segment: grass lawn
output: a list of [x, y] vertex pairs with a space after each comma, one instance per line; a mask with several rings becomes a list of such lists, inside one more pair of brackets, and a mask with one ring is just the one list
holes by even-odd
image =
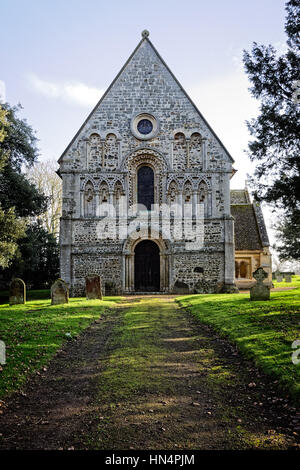
[[292, 282], [290, 283], [285, 282], [284, 278], [283, 281], [284, 282], [277, 282], [275, 278], [275, 280], [273, 280], [273, 282], [275, 288], [282, 287], [299, 287], [300, 289], [300, 276], [296, 275], [293, 275], [292, 278]]
[[292, 363], [292, 342], [300, 339], [300, 289], [279, 292], [271, 292], [271, 301], [249, 301], [249, 294], [229, 294], [184, 296], [177, 299], [180, 305], [188, 308], [194, 316], [202, 322], [211, 326], [223, 335], [227, 337], [249, 358], [253, 359], [258, 366], [266, 373], [278, 380], [279, 384], [296, 399], [300, 397], [300, 366]]
[[[49, 296], [47, 300], [43, 299], [29, 301], [24, 305], [10, 306], [6, 304], [0, 305], [0, 339], [6, 343], [6, 362], [0, 373], [0, 399], [15, 391], [20, 390], [29, 375], [47, 364], [64, 342], [68, 340], [65, 333], [70, 333], [72, 337], [77, 336], [81, 331], [89, 326], [91, 322], [100, 317], [105, 308], [112, 307], [118, 298], [106, 297], [101, 301], [88, 301], [84, 298], [71, 298], [68, 304], [51, 306]], [[34, 297], [39, 295], [35, 290]]]

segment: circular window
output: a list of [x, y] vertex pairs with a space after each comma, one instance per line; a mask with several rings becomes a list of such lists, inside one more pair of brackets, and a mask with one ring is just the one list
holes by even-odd
[[156, 118], [152, 114], [144, 113], [139, 113], [132, 118], [131, 123], [131, 130], [134, 136], [139, 139], [142, 140], [150, 139], [156, 136], [158, 132], [158, 122]]
[[138, 130], [141, 134], [146, 135], [153, 131], [153, 126], [150, 120], [146, 119], [142, 119], [138, 122], [137, 127]]

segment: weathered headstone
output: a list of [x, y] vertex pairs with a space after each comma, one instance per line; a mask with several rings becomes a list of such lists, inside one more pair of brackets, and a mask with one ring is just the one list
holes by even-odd
[[283, 276], [280, 274], [279, 273], [276, 277], [276, 281], [280, 283], [281, 282], [283, 282]]
[[270, 287], [264, 284], [263, 283], [264, 279], [268, 277], [268, 275], [266, 271], [261, 267], [259, 267], [253, 274], [253, 276], [256, 280], [257, 281], [255, 285], [250, 289], [250, 300], [269, 300], [270, 298]]
[[52, 305], [56, 305], [66, 303], [68, 303], [69, 299], [69, 289], [66, 282], [61, 279], [59, 279], [55, 281], [51, 287], [51, 303]]
[[285, 276], [285, 282], [289, 283], [293, 282], [292, 281], [291, 275], [287, 274]]
[[102, 299], [101, 280], [100, 276], [96, 274], [90, 274], [85, 278], [86, 286], [86, 297], [88, 300], [97, 299]]
[[16, 278], [17, 279], [13, 279], [10, 285], [9, 292], [9, 304], [12, 305], [21, 304], [25, 304], [26, 302], [26, 287], [24, 282], [22, 279]]
[[177, 280], [174, 285], [173, 289], [173, 293], [176, 294], [184, 294], [189, 293], [189, 286], [185, 283], [181, 281]]

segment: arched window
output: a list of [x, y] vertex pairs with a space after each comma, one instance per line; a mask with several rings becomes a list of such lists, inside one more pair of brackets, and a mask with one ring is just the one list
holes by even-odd
[[137, 191], [138, 195], [137, 200], [138, 204], [144, 205], [147, 209], [147, 210], [151, 210], [151, 205], [154, 204], [154, 173], [151, 167], [147, 166], [141, 166], [138, 171], [137, 176]]
[[241, 261], [240, 266], [240, 277], [243, 278], [248, 278], [248, 263], [245, 261]]
[[208, 187], [205, 181], [201, 181], [198, 188], [198, 203], [204, 205], [204, 216], [206, 217], [210, 217], [211, 215], [211, 194], [208, 190]]
[[92, 183], [88, 182], [85, 187], [84, 196], [84, 213], [85, 217], [94, 217], [95, 215], [95, 211], [96, 205], [94, 188]]
[[122, 182], [117, 181], [114, 187], [114, 205], [116, 212], [117, 215], [119, 215], [122, 210], [122, 199], [124, 195], [123, 187], [121, 183]]

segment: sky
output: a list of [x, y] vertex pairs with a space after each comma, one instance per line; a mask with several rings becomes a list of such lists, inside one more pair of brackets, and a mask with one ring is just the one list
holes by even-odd
[[249, 136], [245, 121], [256, 116], [259, 103], [252, 98], [248, 89], [250, 85], [243, 69], [242, 54], [244, 49], [250, 50], [254, 41], [260, 44], [273, 44], [280, 53], [284, 50], [286, 41], [284, 29], [285, 15], [285, 0], [184, 0], [154, 0], [150, 1], [130, 0], [0, 0], [0, 94], [2, 99], [13, 105], [19, 103], [23, 106], [22, 115], [35, 130], [39, 140], [40, 160], [58, 159], [101, 96], [115, 77], [141, 39], [141, 32], [146, 28], [150, 33], [150, 39], [172, 71], [231, 154], [235, 161], [234, 167], [238, 170], [232, 181], [231, 188], [242, 188], [248, 175], [254, 168], [246, 153]]

